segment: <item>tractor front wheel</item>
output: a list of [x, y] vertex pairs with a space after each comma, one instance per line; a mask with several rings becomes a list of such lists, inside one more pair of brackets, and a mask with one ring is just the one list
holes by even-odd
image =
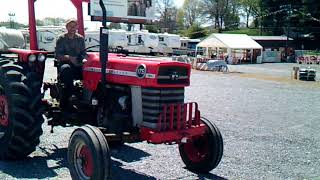
[[73, 132], [69, 142], [68, 151], [68, 158], [69, 168], [72, 179], [79, 179], [83, 180], [90, 179], [94, 179], [98, 180], [109, 179], [110, 173], [110, 154], [108, 144], [102, 132], [98, 128], [88, 125], [82, 127], [77, 129]]
[[206, 130], [203, 135], [193, 137], [184, 143], [179, 144], [179, 151], [182, 159], [185, 164], [187, 169], [195, 172], [206, 173], [217, 167], [221, 160], [223, 153], [223, 140], [220, 132], [214, 124], [205, 118], [201, 118], [202, 122], [207, 126]]

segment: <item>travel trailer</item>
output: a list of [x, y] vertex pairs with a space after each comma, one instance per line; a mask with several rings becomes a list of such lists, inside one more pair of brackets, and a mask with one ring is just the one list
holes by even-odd
[[181, 43], [180, 36], [175, 34], [172, 34], [165, 33], [161, 34], [158, 34], [159, 38], [159, 46], [153, 50], [156, 52], [156, 53], [166, 55], [172, 55], [174, 49], [179, 49], [181, 47]]
[[25, 43], [23, 35], [19, 30], [11, 29], [9, 29], [2, 27], [0, 29], [0, 53], [3, 52], [7, 52], [9, 48], [25, 48]]
[[[113, 29], [109, 30], [109, 49], [112, 51], [114, 49], [127, 47], [128, 43], [127, 35], [125, 30], [120, 30]], [[89, 48], [88, 51], [99, 51], [99, 46], [100, 42], [99, 31], [86, 31], [85, 34], [85, 38], [86, 48]]]
[[[181, 47], [177, 49], [173, 49], [173, 54], [176, 55], [186, 55], [195, 57], [196, 45], [202, 40], [198, 39], [191, 39], [187, 37], [181, 37], [180, 42], [181, 40]], [[198, 53], [200, 54], [201, 49], [200, 51], [198, 48]]]
[[157, 34], [153, 33], [149, 33], [148, 31], [144, 30], [140, 31], [130, 32], [127, 32], [128, 44], [128, 46], [124, 49], [126, 50], [130, 53], [145, 54], [150, 54], [154, 53], [154, 49], [158, 47], [159, 43], [159, 39]]
[[[39, 50], [46, 51], [50, 53], [53, 53], [55, 50], [56, 42], [59, 35], [65, 33], [66, 31], [65, 27], [57, 26], [43, 26], [37, 28], [37, 38], [38, 42]], [[20, 31], [23, 33], [25, 40], [26, 44], [26, 48], [29, 49], [29, 33], [28, 29], [24, 29]]]

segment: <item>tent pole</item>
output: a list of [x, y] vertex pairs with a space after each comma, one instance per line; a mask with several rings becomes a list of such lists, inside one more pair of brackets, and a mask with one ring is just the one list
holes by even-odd
[[253, 49], [251, 49], [250, 52], [251, 64], [253, 64]]
[[195, 57], [197, 57], [198, 46], [196, 46], [195, 53]]

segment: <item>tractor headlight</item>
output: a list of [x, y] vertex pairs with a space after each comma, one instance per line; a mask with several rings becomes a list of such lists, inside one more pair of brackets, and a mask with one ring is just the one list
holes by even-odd
[[32, 54], [28, 57], [29, 62], [35, 62], [37, 58], [36, 55]]
[[44, 62], [46, 60], [46, 56], [43, 54], [39, 54], [38, 57], [38, 61], [40, 62]]

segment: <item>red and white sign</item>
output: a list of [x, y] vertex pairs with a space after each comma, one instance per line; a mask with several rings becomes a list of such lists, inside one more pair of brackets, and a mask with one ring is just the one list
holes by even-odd
[[312, 55], [302, 55], [304, 56], [299, 56], [297, 57], [297, 61], [298, 63], [313, 64], [319, 64], [320, 62], [320, 56]]

